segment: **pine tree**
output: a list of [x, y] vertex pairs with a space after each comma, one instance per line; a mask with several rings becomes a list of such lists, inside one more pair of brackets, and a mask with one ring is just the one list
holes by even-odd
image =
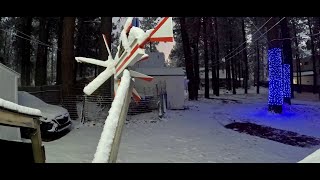
[[[143, 17], [141, 21], [140, 28], [144, 30], [145, 31], [150, 30], [148, 29], [152, 29], [158, 24], [159, 18], [159, 17]], [[149, 44], [145, 46], [145, 49], [150, 52], [158, 52], [157, 47], [156, 49], [156, 45], [160, 42], [150, 42]]]

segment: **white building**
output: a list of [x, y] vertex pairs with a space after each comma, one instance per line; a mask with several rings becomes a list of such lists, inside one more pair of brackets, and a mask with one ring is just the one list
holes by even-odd
[[148, 53], [149, 57], [147, 60], [137, 63], [134, 65], [133, 69], [138, 72], [154, 77], [154, 78], [151, 82], [147, 82], [142, 80], [136, 79], [135, 87], [138, 92], [142, 97], [147, 96], [155, 96], [158, 87], [158, 91], [165, 90], [167, 93], [167, 101], [168, 109], [184, 109], [184, 103], [185, 99], [184, 94], [184, 80], [185, 74], [183, 68], [171, 68], [165, 67], [165, 58], [164, 53], [156, 52]]
[[[312, 86], [313, 84], [313, 71], [303, 71], [305, 72], [301, 72], [301, 84], [303, 85], [307, 85]], [[297, 84], [297, 73], [295, 72], [293, 72], [293, 84]]]
[[135, 86], [136, 90], [142, 95], [140, 96], [153, 96], [155, 93], [155, 87], [158, 87], [158, 91], [161, 92], [161, 88], [166, 91], [167, 95], [167, 103], [168, 109], [183, 109], [184, 107], [184, 100], [185, 102], [184, 93], [184, 79], [185, 75], [183, 69], [181, 68], [136, 68], [135, 70], [138, 72], [151, 76], [154, 78], [151, 82], [147, 82], [143, 80], [136, 79]]
[[[1, 63], [0, 64], [0, 98], [4, 99], [5, 100], [10, 101], [17, 104], [18, 102], [18, 83], [20, 76], [20, 74], [9, 68]], [[0, 139], [11, 140], [19, 140], [21, 139], [20, 135], [20, 131], [19, 128], [4, 126], [0, 126]]]

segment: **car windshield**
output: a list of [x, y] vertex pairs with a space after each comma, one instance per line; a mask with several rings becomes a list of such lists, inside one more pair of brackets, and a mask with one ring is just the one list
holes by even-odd
[[19, 91], [18, 94], [18, 103], [19, 105], [23, 105], [29, 107], [33, 107], [35, 108], [43, 106], [47, 106], [47, 104], [40, 99], [28, 93], [23, 91]]

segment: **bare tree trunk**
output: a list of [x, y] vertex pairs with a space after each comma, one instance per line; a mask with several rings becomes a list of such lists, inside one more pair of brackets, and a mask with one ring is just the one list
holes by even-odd
[[[311, 40], [311, 54], [313, 66], [313, 92], [314, 94], [317, 93], [317, 78], [316, 63], [315, 53], [314, 38], [313, 36], [310, 36]], [[310, 17], [308, 17], [308, 25], [310, 34], [313, 34], [313, 31], [312, 30]]]
[[4, 39], [3, 55], [3, 57], [5, 66], [6, 64], [7, 66], [8, 59], [6, 55], [7, 53], [7, 32], [5, 32], [4, 35], [3, 39]]
[[237, 58], [237, 65], [238, 63], [237, 68], [237, 88], [240, 87], [241, 87], [241, 68], [242, 68], [240, 59], [242, 58]]
[[24, 86], [29, 86], [31, 83], [31, 79], [30, 75], [31, 69], [31, 63], [30, 59], [31, 55], [31, 45], [29, 40], [27, 40], [31, 34], [32, 28], [32, 17], [21, 17], [21, 27], [20, 31], [24, 32], [23, 33], [17, 32], [18, 35], [27, 39], [18, 38], [18, 55], [21, 62], [21, 85]]
[[196, 18], [195, 26], [196, 30], [196, 34], [191, 43], [193, 48], [194, 54], [193, 52], [194, 60], [194, 76], [195, 80], [194, 89], [194, 96], [195, 100], [198, 100], [198, 92], [200, 83], [199, 68], [199, 40], [201, 24], [200, 22], [201, 18], [199, 17]]
[[[75, 21], [75, 17], [65, 17], [63, 21], [62, 45], [62, 53], [61, 62], [62, 84], [62, 91], [63, 97], [70, 97], [74, 96], [73, 90], [74, 80], [75, 63], [76, 63], [74, 55], [74, 41]], [[76, 105], [74, 101], [70, 101], [67, 105], [68, 106], [65, 106], [69, 112], [76, 112]], [[75, 114], [77, 113], [74, 113], [70, 114], [72, 119], [76, 119], [79, 117]]]
[[208, 63], [209, 59], [208, 50], [207, 31], [207, 17], [203, 17], [203, 27], [204, 43], [204, 55], [205, 71], [205, 98], [209, 98], [209, 68]]
[[61, 62], [62, 46], [62, 41], [63, 27], [63, 23], [64, 17], [60, 17], [59, 25], [58, 30], [58, 40], [57, 44], [58, 44], [57, 54], [56, 71], [56, 84], [58, 85], [62, 84], [62, 73], [61, 69], [62, 65], [61, 67], [62, 61]]
[[257, 54], [256, 58], [257, 64], [257, 86], [256, 91], [258, 95], [260, 92], [260, 52], [259, 41], [257, 41], [256, 44], [256, 50]]
[[[103, 34], [105, 35], [108, 43], [109, 48], [111, 49], [112, 37], [111, 35], [112, 31], [112, 17], [101, 17], [101, 29], [100, 27], [101, 34], [99, 39], [100, 49], [99, 48], [100, 55], [100, 59], [103, 60], [107, 60], [108, 58], [108, 52], [105, 45], [103, 40], [102, 35]], [[114, 92], [113, 89], [113, 76], [107, 80], [102, 86], [106, 88], [107, 90], [107, 92], [101, 92], [104, 94], [112, 96]], [[99, 74], [100, 73], [106, 68], [98, 67]]]
[[181, 34], [183, 45], [184, 54], [186, 70], [187, 78], [189, 81], [188, 86], [189, 94], [189, 98], [190, 100], [194, 100], [194, 90], [193, 86], [195, 82], [194, 79], [194, 74], [193, 69], [194, 71], [191, 55], [191, 51], [188, 34], [187, 32], [185, 20], [185, 17], [180, 17], [179, 20], [180, 20]]
[[300, 59], [299, 48], [298, 44], [299, 45], [297, 37], [296, 26], [296, 20], [294, 20], [292, 24], [294, 37], [295, 51], [296, 68], [297, 87], [297, 93], [301, 93], [302, 88], [301, 87], [301, 70]]
[[211, 66], [212, 77], [211, 84], [213, 92], [214, 96], [215, 94], [215, 89], [217, 85], [216, 70], [216, 51], [214, 37], [215, 39], [215, 34], [212, 22], [212, 17], [209, 17], [208, 22], [210, 33], [210, 48]]
[[[226, 62], [226, 76], [227, 86], [227, 90], [231, 91], [229, 90], [231, 90], [231, 75], [230, 66], [230, 62], [228, 59]], [[231, 52], [230, 50], [229, 52]]]
[[[229, 56], [226, 60], [228, 68], [228, 74], [227, 72], [228, 78], [227, 77], [228, 84], [228, 90], [231, 90], [234, 76], [233, 71], [233, 58], [229, 59], [234, 55], [230, 54], [230, 58]], [[229, 43], [229, 52], [232, 52], [233, 51], [232, 32], [231, 28], [232, 28], [230, 23], [230, 19], [228, 19], [228, 27]]]
[[232, 93], [235, 94], [236, 94], [236, 82], [235, 67], [235, 61], [234, 63], [235, 59], [234, 57], [230, 59], [231, 63], [231, 69], [232, 83]]
[[[316, 17], [316, 26], [319, 33], [320, 30], [320, 17]], [[318, 60], [318, 71], [320, 75], [320, 60], [319, 55], [317, 56]], [[317, 48], [320, 49], [320, 38], [318, 35], [317, 41], [318, 39]], [[318, 86], [318, 91], [319, 99], [320, 101], [320, 86]], [[320, 77], [318, 77], [317, 79], [318, 81]]]
[[75, 21], [75, 17], [65, 17], [63, 23], [62, 45], [62, 57], [61, 61], [63, 62], [59, 65], [61, 65], [62, 74], [63, 94], [68, 95], [71, 93], [70, 88], [73, 84], [74, 74], [74, 67], [75, 63], [74, 54], [74, 41]]
[[216, 70], [216, 79], [217, 79], [215, 87], [215, 95], [218, 96], [219, 96], [220, 85], [220, 81], [219, 72], [220, 72], [219, 67], [219, 61], [220, 63], [219, 58], [220, 58], [219, 49], [218, 28], [218, 20], [216, 16], [214, 19], [214, 23], [215, 39], [215, 50], [216, 48], [215, 55], [216, 63], [215, 61], [216, 66], [215, 64]]
[[[38, 44], [37, 57], [36, 62], [35, 81], [35, 85], [38, 86], [46, 85], [47, 83], [47, 63], [48, 47], [41, 44]], [[47, 18], [43, 17], [40, 18], [39, 33], [39, 39], [40, 41], [46, 43], [44, 44], [48, 44], [49, 29], [48, 25], [49, 25]]]
[[249, 79], [248, 72], [249, 74], [248, 70], [248, 66], [247, 53], [246, 46], [247, 46], [246, 42], [246, 37], [245, 28], [244, 18], [242, 18], [242, 34], [243, 42], [245, 42], [243, 45], [244, 50], [243, 53], [244, 67], [245, 71], [244, 78], [244, 84], [245, 94], [249, 93], [248, 92], [247, 89], [248, 91], [248, 77]]
[[282, 95], [282, 77], [281, 79], [282, 74], [281, 47], [281, 41], [277, 41], [276, 39], [280, 39], [280, 33], [278, 25], [274, 26], [278, 21], [278, 18], [272, 17], [272, 19], [266, 24], [268, 28], [267, 38], [269, 43], [268, 50], [269, 72], [269, 92], [268, 107], [269, 111], [272, 111], [276, 113], [282, 113], [283, 98]]
[[[284, 97], [284, 102], [291, 104], [291, 98], [294, 98], [293, 85], [293, 76], [292, 57], [292, 52], [291, 45], [290, 34], [288, 26], [287, 18], [285, 18], [285, 19], [281, 21], [281, 30], [282, 38], [284, 38], [283, 43], [283, 53], [284, 61], [283, 59], [284, 64], [286, 64], [290, 66], [290, 72], [289, 76], [290, 81], [286, 83], [290, 83], [289, 85], [287, 84], [284, 85], [290, 87], [290, 97]], [[287, 78], [289, 77], [285, 77], [283, 78]], [[286, 82], [285, 80], [284, 82]]]
[[51, 85], [53, 83], [54, 79], [54, 62], [53, 49], [51, 52]]
[[194, 96], [195, 100], [198, 100], [198, 93], [200, 81], [199, 72], [199, 57], [198, 42], [193, 42], [192, 47], [193, 45], [193, 49], [194, 63], [194, 67], [195, 79], [195, 83], [193, 87], [194, 87]]

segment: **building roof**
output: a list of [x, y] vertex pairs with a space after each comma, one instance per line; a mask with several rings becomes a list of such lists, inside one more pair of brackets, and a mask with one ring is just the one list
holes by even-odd
[[160, 52], [147, 52], [148, 56], [149, 55], [148, 59], [138, 62], [135, 64], [134, 65], [135, 68], [161, 68], [165, 67], [165, 57], [164, 53]]
[[185, 74], [183, 68], [168, 68], [162, 67], [164, 68], [136, 68], [133, 70], [141, 73], [144, 74], [151, 76], [185, 76]]
[[7, 70], [13, 73], [19, 77], [20, 77], [20, 74], [19, 73], [4, 65], [5, 64], [0, 63], [0, 68], [6, 69]]
[[[301, 76], [306, 76], [313, 75], [313, 71], [303, 71], [302, 73], [301, 71]], [[293, 72], [293, 76], [297, 76], [297, 73], [295, 72]]]
[[[219, 79], [226, 79], [226, 70], [219, 69]], [[204, 69], [201, 69], [200, 67], [200, 73], [199, 71], [200, 76], [200, 79], [205, 79], [205, 74]], [[209, 75], [209, 79], [212, 79], [212, 72], [210, 69], [208, 73]], [[230, 75], [232, 79], [232, 74], [230, 74]], [[240, 80], [243, 80], [243, 78], [240, 78]]]

